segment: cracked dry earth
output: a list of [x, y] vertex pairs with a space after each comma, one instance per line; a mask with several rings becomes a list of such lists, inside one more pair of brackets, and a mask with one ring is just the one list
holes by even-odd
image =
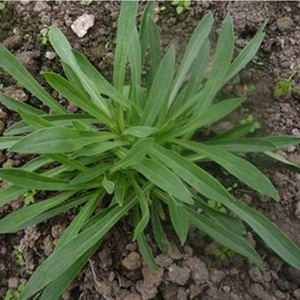
[[[284, 263], [277, 257], [254, 235], [248, 232], [248, 237], [256, 246], [264, 261], [264, 269], [260, 270], [238, 255], [224, 260], [214, 254], [218, 245], [192, 228], [187, 245], [182, 248], [171, 231], [171, 245], [167, 256], [161, 255], [152, 240], [151, 235], [147, 235], [161, 269], [155, 274], [143, 264], [136, 244], [132, 242], [132, 221], [129, 217], [118, 225], [107, 237], [81, 273], [64, 294], [62, 299], [115, 299], [135, 300], [150, 299], [184, 300], [188, 299], [217, 300], [261, 299], [266, 300], [300, 300], [300, 273]], [[266, 38], [255, 60], [239, 76], [237, 83], [226, 86], [223, 97], [230, 95], [245, 95], [249, 98], [241, 110], [212, 131], [231, 126], [232, 122], [251, 114], [263, 125], [258, 134], [288, 134], [300, 137], [300, 93], [288, 94], [278, 99], [274, 99], [273, 92], [278, 80], [277, 73], [282, 78], [288, 78], [300, 64], [300, 4], [296, 2], [198, 2], [191, 3], [191, 9], [178, 16], [170, 2], [158, 2], [157, 6], [165, 6], [165, 10], [156, 15], [166, 45], [174, 44], [181, 53], [193, 29], [204, 14], [210, 9], [214, 14], [218, 29], [226, 13], [230, 13], [235, 21], [236, 51], [240, 50], [253, 35], [264, 19], [269, 18]], [[89, 6], [76, 2], [34, 2], [24, 0], [19, 2], [7, 2], [0, 14], [0, 40], [22, 61], [32, 74], [41, 79], [40, 72], [46, 70], [61, 72], [58, 59], [47, 41], [43, 45], [42, 40], [49, 25], [56, 24], [62, 29], [75, 48], [85, 53], [107, 78], [111, 78], [119, 2], [92, 2]], [[0, 235], [0, 299], [4, 298], [8, 289], [13, 290], [26, 281], [35, 269], [52, 251], [59, 237], [75, 215], [76, 211], [71, 211], [47, 222], [12, 235]], [[278, 204], [268, 198], [262, 197], [243, 187], [237, 187], [235, 191], [239, 197], [268, 216], [300, 246], [300, 176], [261, 157], [252, 160], [272, 179], [282, 197]], [[0, 78], [4, 92], [39, 108], [41, 104], [34, 99], [5, 73], [0, 70]], [[29, 158], [1, 151], [0, 162], [3, 168], [21, 165]], [[0, 106], [0, 133], [18, 119], [17, 115]], [[290, 147], [280, 153], [285, 157], [300, 165], [299, 147]], [[0, 210], [0, 217], [24, 205], [24, 198], [19, 198]], [[300, 86], [300, 75], [298, 71], [292, 78], [293, 87]], [[73, 23], [84, 16], [87, 21], [82, 28], [80, 21]], [[76, 107], [65, 103], [69, 111], [76, 111]], [[214, 44], [216, 38], [217, 29], [211, 37]], [[47, 195], [39, 193], [40, 200]]]

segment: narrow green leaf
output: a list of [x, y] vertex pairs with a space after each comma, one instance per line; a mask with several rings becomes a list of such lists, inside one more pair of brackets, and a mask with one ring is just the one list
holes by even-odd
[[188, 98], [200, 91], [199, 90], [205, 77], [207, 67], [210, 55], [210, 43], [208, 37], [204, 42], [199, 51], [191, 70], [191, 76], [190, 80], [187, 85], [186, 97]]
[[134, 29], [132, 33], [131, 38], [130, 44], [128, 52], [128, 57], [130, 66], [131, 76], [131, 85], [130, 98], [134, 100], [134, 103], [138, 104], [141, 98], [140, 96], [141, 86], [142, 63], [141, 52], [141, 48], [138, 31], [137, 30], [135, 26]]
[[148, 137], [154, 133], [158, 129], [154, 127], [144, 126], [132, 126], [134, 127], [130, 127], [125, 130], [122, 135], [129, 135], [140, 138], [144, 138]]
[[115, 189], [115, 185], [113, 181], [107, 179], [105, 175], [104, 177], [101, 183], [102, 183], [102, 185], [108, 194], [113, 194], [113, 193]]
[[206, 144], [218, 147], [218, 148], [231, 152], [243, 153], [256, 152], [260, 152], [276, 150], [276, 148], [274, 144], [264, 139], [258, 138], [240, 138], [242, 139], [226, 140], [210, 140], [205, 143]]
[[286, 136], [268, 136], [270, 137], [266, 137], [262, 138], [262, 139], [275, 145], [276, 149], [277, 150], [278, 150], [289, 147], [290, 146], [298, 145], [300, 142], [300, 137]]
[[157, 201], [154, 201], [153, 206], [151, 210], [151, 216], [152, 228], [156, 244], [157, 244], [160, 250], [164, 255], [168, 254], [169, 243], [160, 218]]
[[232, 99], [225, 100], [213, 105], [205, 112], [193, 117], [186, 125], [182, 126], [172, 134], [168, 135], [168, 139], [175, 137], [181, 136], [190, 132], [193, 132], [198, 129], [205, 126], [210, 125], [215, 122], [216, 122], [225, 117], [236, 109], [241, 105], [245, 98], [234, 98]]
[[121, 209], [119, 206], [115, 208], [109, 213], [99, 220], [93, 225], [85, 230], [76, 237], [49, 256], [37, 269], [28, 282], [22, 295], [20, 300], [25, 300], [29, 299], [56, 279], [65, 271], [74, 264], [74, 261], [77, 261], [87, 249], [89, 249], [98, 243], [109, 230], [132, 208], [136, 201], [128, 201]]
[[16, 142], [20, 140], [20, 137], [0, 137], [0, 150], [6, 149], [12, 147]]
[[121, 158], [119, 162], [116, 163], [114, 167], [111, 168], [110, 172], [115, 172], [121, 169], [127, 168], [135, 165], [141, 162], [147, 154], [150, 149], [151, 149], [153, 142], [153, 138], [148, 138], [146, 139], [141, 139], [136, 142], [127, 153], [124, 157]]
[[112, 125], [113, 121], [108, 117], [105, 114], [99, 107], [95, 104], [83, 93], [74, 87], [65, 79], [61, 76], [52, 72], [45, 72], [44, 76], [48, 83], [60, 94], [65, 98], [96, 118], [101, 121], [108, 125]]
[[269, 195], [276, 200], [279, 200], [279, 195], [275, 188], [268, 178], [262, 173], [253, 165], [247, 161], [242, 158], [231, 153], [220, 149], [220, 148], [212, 146], [208, 146], [201, 143], [185, 141], [183, 142], [177, 142], [184, 147], [197, 153], [205, 156], [212, 160], [221, 166], [238, 179], [243, 182], [250, 187], [265, 195]]
[[128, 145], [128, 143], [127, 142], [111, 141], [113, 142], [107, 141], [109, 142], [102, 142], [94, 144], [88, 145], [85, 147], [75, 152], [70, 156], [74, 158], [85, 156], [92, 156], [101, 154], [109, 150], [111, 150], [119, 147]]
[[177, 199], [181, 201], [190, 204], [194, 203], [189, 192], [186, 187], [178, 177], [161, 163], [152, 159], [144, 159], [140, 164], [134, 165], [134, 169], [136, 170], [144, 176], [158, 187], [174, 196]]
[[295, 172], [300, 173], [300, 166], [297, 165], [288, 160], [281, 156], [275, 153], [269, 151], [265, 151], [267, 152], [263, 153], [270, 157], [280, 162], [281, 163], [285, 164], [287, 167]]
[[[59, 113], [63, 113], [67, 111], [45, 91], [42, 87], [19, 61], [0, 43], [0, 66], [8, 72], [16, 80], [33, 95], [37, 97], [41, 101], [55, 111]], [[37, 112], [40, 110], [32, 109]], [[9, 101], [7, 98], [3, 101]], [[25, 105], [20, 104], [24, 107]]]
[[[180, 66], [176, 77], [174, 81], [171, 94], [169, 100], [168, 104], [168, 108], [170, 108], [184, 80], [192, 65], [198, 54], [200, 49], [208, 36], [211, 30], [213, 23], [213, 16], [211, 12], [205, 15], [196, 28], [193, 33], [188, 44], [185, 52]], [[226, 41], [225, 44], [226, 46]]]
[[55, 252], [56, 251], [68, 243], [77, 236], [82, 228], [86, 223], [94, 212], [99, 203], [102, 199], [104, 194], [103, 190], [99, 190], [95, 193], [94, 193], [72, 222], [67, 228], [64, 232], [55, 248]]
[[278, 254], [281, 258], [292, 266], [300, 270], [300, 251], [299, 247], [286, 236], [283, 232], [264, 216], [237, 199], [233, 199], [236, 201], [230, 203], [224, 204], [229, 208], [250, 226], [267, 244], [270, 248]]
[[143, 191], [135, 180], [132, 180], [132, 182], [136, 196], [138, 200], [139, 206], [141, 210], [142, 213], [141, 218], [137, 224], [135, 226], [134, 235], [134, 239], [136, 239], [142, 237], [143, 233], [149, 222], [150, 218], [150, 213], [146, 196]]
[[175, 53], [174, 48], [170, 48], [159, 65], [158, 70], [155, 76], [149, 92], [142, 118], [141, 123], [146, 126], [152, 126], [161, 110], [161, 108], [165, 106], [167, 99], [166, 99], [169, 94], [169, 90], [173, 81], [175, 60]]
[[94, 143], [97, 141], [105, 141], [114, 138], [114, 135], [108, 132], [95, 132], [81, 131], [68, 128], [58, 127], [51, 127], [49, 128], [41, 129], [34, 132], [28, 135], [17, 142], [10, 148], [10, 151], [24, 153], [61, 153], [75, 151], [80, 149], [86, 145]]
[[217, 223], [202, 214], [199, 214], [190, 208], [186, 208], [190, 221], [197, 227], [202, 231], [209, 235], [218, 242], [223, 245], [243, 255], [262, 268], [263, 264], [261, 259], [258, 254], [255, 250], [251, 245], [247, 239], [233, 231], [225, 227], [221, 226]]
[[87, 182], [98, 177], [104, 173], [111, 168], [112, 165], [110, 164], [99, 164], [99, 165], [89, 168], [75, 177], [76, 178], [72, 179], [70, 183], [74, 185]]
[[40, 115], [44, 114], [44, 112], [29, 105], [18, 100], [12, 98], [0, 92], [0, 103], [9, 109], [14, 111], [17, 112], [18, 110], [22, 110], [36, 115]]
[[168, 205], [172, 224], [175, 231], [178, 236], [182, 246], [183, 245], [184, 245], [186, 241], [188, 233], [188, 220], [186, 212], [182, 204], [177, 202], [175, 199], [170, 196], [168, 198]]
[[[141, 234], [141, 235], [137, 237], [137, 241], [139, 249], [140, 252], [143, 258], [146, 263], [152, 270], [157, 271], [158, 269], [154, 256], [150, 247], [146, 239], [146, 237], [144, 233]], [[141, 218], [139, 210], [136, 207], [135, 209], [134, 215], [135, 219], [135, 225], [136, 223], [137, 225]]]
[[227, 75], [224, 81], [224, 83], [226, 83], [240, 71], [251, 61], [257, 52], [263, 40], [265, 35], [263, 31], [268, 22], [268, 20], [266, 20], [260, 28], [259, 30], [254, 37], [244, 48], [230, 66], [227, 72]]
[[223, 84], [224, 80], [227, 75], [231, 60], [232, 60], [234, 45], [234, 31], [232, 19], [228, 14], [223, 23], [220, 33], [215, 54], [214, 57], [211, 70], [204, 88], [201, 93], [202, 98], [198, 105], [195, 115], [198, 115], [203, 112], [209, 108], [216, 94]]
[[89, 259], [95, 252], [98, 248], [98, 245], [92, 247], [82, 255], [79, 259], [75, 261], [71, 267], [70, 267], [63, 273], [54, 281], [49, 285], [46, 288], [43, 292], [43, 294], [41, 295], [39, 300], [58, 300], [63, 293], [83, 268]]
[[126, 108], [130, 108], [132, 104], [128, 99], [124, 97], [122, 93], [120, 92], [107, 81], [101, 74], [89, 61], [86, 57], [79, 52], [74, 50], [73, 49], [73, 53], [76, 60], [79, 66], [89, 79], [94, 85], [94, 89], [99, 93], [106, 95]]
[[0, 220], [0, 233], [11, 233], [16, 231], [16, 227], [17, 229], [31, 220], [35, 217], [48, 210], [60, 204], [75, 194], [75, 192], [67, 192], [56, 196], [52, 197], [48, 199], [29, 206], [26, 206], [8, 215], [4, 218]]
[[114, 71], [113, 78], [114, 86], [120, 91], [122, 91], [124, 85], [125, 75], [125, 70], [127, 58], [127, 54], [130, 46], [130, 38], [134, 29], [135, 25], [135, 20], [137, 12], [138, 6], [138, 1], [122, 1], [121, 5], [121, 9], [118, 21], [117, 38], [116, 48], [114, 62]]
[[150, 66], [150, 71], [148, 84], [150, 88], [158, 70], [161, 60], [161, 43], [159, 33], [159, 31], [154, 21], [152, 16], [148, 15], [147, 20], [147, 33], [149, 41]]
[[108, 118], [111, 114], [107, 104], [101, 96], [95, 89], [94, 85], [81, 69], [77, 63], [72, 51], [72, 48], [68, 41], [59, 28], [55, 26], [51, 26], [48, 34], [50, 42], [57, 53], [64, 63], [68, 64], [81, 82], [87, 93], [90, 95], [91, 99], [89, 102], [93, 103], [102, 113], [102, 118]]
[[142, 59], [144, 58], [147, 48], [149, 45], [148, 26], [148, 16], [152, 16], [154, 12], [154, 2], [152, 1], [148, 1], [142, 17], [139, 33], [140, 42], [141, 46], [141, 55]]
[[20, 187], [23, 187], [32, 190], [36, 189], [43, 190], [77, 190], [87, 188], [95, 187], [95, 184], [91, 185], [79, 185], [73, 186], [68, 183], [70, 182], [60, 179], [56, 179], [28, 171], [20, 169], [0, 169], [0, 176], [1, 178], [10, 182]]

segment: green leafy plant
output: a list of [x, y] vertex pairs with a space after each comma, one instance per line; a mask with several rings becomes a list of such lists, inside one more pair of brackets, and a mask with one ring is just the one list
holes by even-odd
[[[51, 197], [23, 207], [0, 220], [0, 233], [11, 233], [36, 224], [73, 208], [78, 207], [78, 214], [63, 234], [54, 251], [37, 269], [28, 282], [21, 296], [23, 300], [39, 295], [41, 299], [57, 299], [83, 267], [112, 227], [131, 212], [135, 222], [134, 237], [146, 263], [154, 269], [158, 268], [145, 236], [145, 231], [151, 219], [155, 239], [162, 252], [166, 252], [168, 245], [167, 235], [164, 230], [164, 212], [169, 211], [170, 220], [181, 243], [185, 243], [190, 223], [222, 245], [262, 267], [262, 260], [244, 235], [246, 223], [253, 230], [280, 256], [293, 267], [300, 269], [300, 250], [284, 233], [265, 217], [236, 198], [204, 168], [203, 163], [210, 161], [220, 166], [247, 186], [278, 201], [279, 195], [270, 180], [245, 158], [246, 154], [261, 152], [285, 163], [275, 152], [281, 148], [299, 143], [299, 138], [282, 136], [261, 138], [247, 137], [253, 126], [253, 122], [245, 122], [212, 137], [197, 133], [197, 142], [194, 137], [195, 132], [223, 119], [242, 104], [244, 99], [234, 98], [216, 102], [215, 97], [219, 90], [252, 60], [264, 37], [264, 24], [253, 38], [237, 57], [233, 58], [234, 42], [233, 21], [228, 15], [223, 22], [209, 74], [205, 76], [211, 50], [208, 38], [213, 24], [212, 13], [207, 14], [195, 29], [178, 68], [175, 63], [175, 52], [172, 46], [163, 54], [158, 31], [152, 17], [154, 9], [152, 1], [148, 3], [138, 32], [134, 21], [139, 4], [135, 1], [122, 1], [118, 24], [117, 41], [114, 60], [113, 84], [109, 83], [81, 53], [72, 49], [66, 38], [57, 27], [51, 26], [49, 33], [49, 40], [62, 62], [65, 77], [48, 71], [43, 74], [50, 86], [64, 98], [80, 108], [80, 113], [70, 114], [59, 102], [55, 101], [4, 46], [0, 44], [0, 65], [34, 96], [51, 109], [51, 114], [0, 93], [0, 102], [8, 108], [19, 113], [23, 120], [8, 128], [0, 141], [0, 147], [13, 152], [39, 155], [20, 168], [0, 169], [0, 177], [11, 184], [0, 192], [0, 207], [31, 190], [52, 191]], [[208, 205], [209, 198], [223, 205], [229, 213], [225, 214]], [[143, 61], [149, 70], [147, 80], [141, 78]], [[143, 60], [147, 51], [151, 61]], [[101, 213], [95, 208], [102, 205]]]
[[23, 291], [25, 287], [24, 283], [20, 284], [16, 290], [8, 290], [4, 299], [5, 300], [19, 300], [20, 298], [20, 296]]
[[190, 9], [191, 3], [191, 1], [189, 0], [173, 0], [172, 3], [172, 5], [176, 6], [176, 10], [177, 14], [181, 14], [184, 10], [186, 10]]
[[16, 260], [17, 264], [21, 266], [25, 265], [24, 257], [23, 256], [22, 252], [15, 250], [14, 249], [13, 253], [12, 253]]
[[5, 4], [2, 2], [0, 2], [0, 10], [3, 10], [5, 8]]
[[213, 254], [218, 257], [222, 260], [226, 260], [231, 258], [232, 257], [236, 255], [236, 253], [232, 250], [228, 248], [223, 246], [219, 246], [214, 252]]
[[278, 81], [277, 82], [273, 92], [275, 98], [277, 99], [283, 96], [288, 96], [294, 93], [296, 93], [300, 91], [299, 89], [293, 86], [292, 81], [293, 76], [299, 71], [297, 70], [293, 72], [293, 74], [288, 78], [281, 78], [280, 74], [278, 72], [277, 77]]

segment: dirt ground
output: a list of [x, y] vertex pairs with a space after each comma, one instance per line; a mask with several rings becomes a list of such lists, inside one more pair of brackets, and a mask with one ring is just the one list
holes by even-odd
[[[284, 263], [276, 256], [254, 235], [247, 233], [264, 260], [264, 269], [260, 270], [238, 255], [224, 259], [214, 255], [217, 245], [192, 228], [187, 245], [181, 248], [176, 238], [172, 236], [169, 256], [162, 256], [153, 243], [151, 235], [147, 235], [160, 267], [159, 273], [154, 273], [144, 266], [135, 243], [131, 242], [132, 234], [132, 221], [129, 216], [112, 231], [78, 277], [64, 294], [62, 299], [117, 299], [133, 300], [150, 299], [184, 300], [189, 299], [214, 300], [221, 299], [225, 300], [254, 299], [271, 300], [300, 299], [300, 273]], [[211, 39], [214, 45], [221, 22], [227, 13], [231, 14], [235, 23], [236, 51], [238, 52], [254, 34], [263, 21], [268, 18], [267, 35], [257, 56], [230, 86], [224, 90], [224, 95], [245, 95], [249, 98], [243, 108], [230, 119], [220, 125], [229, 126], [233, 119], [241, 119], [250, 114], [261, 123], [262, 127], [257, 134], [285, 134], [300, 136], [300, 92], [288, 93], [276, 99], [273, 94], [278, 82], [287, 79], [294, 73], [291, 80], [293, 87], [300, 87], [300, 72], [296, 72], [300, 67], [300, 2], [201, 2], [191, 3], [191, 8], [178, 16], [171, 2], [158, 2], [158, 6], [162, 8], [156, 15], [165, 46], [172, 44], [182, 53], [187, 40], [200, 19], [209, 10], [214, 13], [216, 23]], [[85, 53], [108, 79], [112, 76], [113, 51], [115, 46], [116, 26], [119, 10], [119, 2], [96, 2], [86, 5], [79, 1], [33, 2], [25, 0], [18, 2], [7, 2], [0, 14], [0, 39], [25, 65], [30, 71], [42, 81], [40, 72], [47, 70], [61, 72], [61, 68], [45, 35], [49, 25], [56, 24], [62, 29], [74, 47]], [[0, 235], [0, 298], [4, 298], [8, 289], [14, 289], [27, 280], [35, 269], [52, 251], [57, 240], [76, 212], [72, 211], [40, 225], [12, 235]], [[235, 191], [243, 200], [265, 214], [282, 228], [300, 247], [300, 177], [263, 157], [258, 157], [252, 161], [269, 176], [279, 191], [281, 199], [278, 204], [268, 198], [260, 196], [244, 187], [238, 186]], [[39, 106], [40, 104], [33, 99], [6, 74], [0, 70], [0, 80], [6, 93], [13, 94], [21, 100]], [[78, 38], [71, 29], [71, 24], [85, 12], [95, 17], [95, 23], [83, 38]], [[10, 154], [3, 151], [0, 155], [1, 167], [18, 166], [28, 158]], [[17, 116], [0, 106], [0, 133], [17, 120]], [[290, 147], [280, 154], [300, 165], [300, 147]], [[0, 210], [0, 217], [23, 205], [22, 197]], [[75, 107], [68, 106], [71, 112]]]

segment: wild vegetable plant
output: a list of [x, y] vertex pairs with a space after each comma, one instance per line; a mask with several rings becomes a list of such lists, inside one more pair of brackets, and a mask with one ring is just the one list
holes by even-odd
[[[300, 143], [296, 137], [275, 136], [263, 138], [246, 137], [253, 127], [253, 122], [245, 122], [214, 136], [207, 136], [200, 131], [226, 117], [243, 103], [244, 99], [234, 98], [216, 101], [217, 92], [252, 60], [264, 37], [265, 22], [245, 48], [235, 58], [233, 22], [229, 15], [224, 20], [209, 71], [208, 66], [211, 51], [208, 37], [213, 25], [213, 15], [209, 12], [197, 26], [177, 67], [175, 51], [172, 46], [164, 53], [162, 49], [158, 30], [153, 20], [153, 2], [148, 3], [138, 32], [135, 19], [139, 3], [132, 1], [122, 1], [119, 19], [114, 63], [113, 84], [109, 83], [89, 61], [86, 57], [72, 48], [60, 30], [53, 25], [49, 32], [49, 40], [61, 60], [65, 76], [49, 72], [43, 74], [50, 86], [64, 98], [81, 109], [82, 113], [71, 114], [58, 102], [54, 100], [4, 46], [0, 45], [0, 65], [33, 95], [52, 110], [51, 114], [0, 93], [0, 102], [8, 108], [19, 113], [23, 120], [9, 127], [0, 141], [1, 148], [12, 152], [39, 155], [20, 168], [0, 169], [0, 177], [11, 184], [0, 192], [0, 206], [5, 205], [14, 199], [31, 191], [52, 191], [50, 198], [23, 207], [0, 220], [0, 233], [11, 233], [39, 223], [73, 208], [78, 208], [78, 214], [63, 234], [54, 251], [37, 269], [27, 284], [21, 299], [30, 299], [37, 294], [41, 300], [56, 299], [72, 281], [97, 249], [112, 227], [127, 215], [134, 216], [135, 227], [133, 236], [146, 263], [154, 269], [158, 268], [145, 236], [145, 231], [151, 224], [153, 235], [160, 250], [165, 254], [168, 249], [168, 241], [162, 218], [167, 213], [181, 244], [185, 244], [190, 223], [225, 247], [248, 258], [262, 268], [262, 260], [245, 236], [246, 224], [280, 256], [293, 267], [300, 269], [300, 250], [290, 239], [265, 217], [233, 196], [227, 189], [204, 168], [209, 162], [217, 164], [250, 188], [279, 201], [279, 195], [270, 180], [245, 158], [247, 153], [263, 153], [288, 164], [292, 164], [275, 154], [276, 150]], [[215, 209], [208, 204], [209, 199], [219, 203]], [[146, 79], [142, 70], [144, 63], [148, 69]], [[102, 205], [102, 212], [95, 209]], [[221, 204], [227, 210], [219, 210]]]

